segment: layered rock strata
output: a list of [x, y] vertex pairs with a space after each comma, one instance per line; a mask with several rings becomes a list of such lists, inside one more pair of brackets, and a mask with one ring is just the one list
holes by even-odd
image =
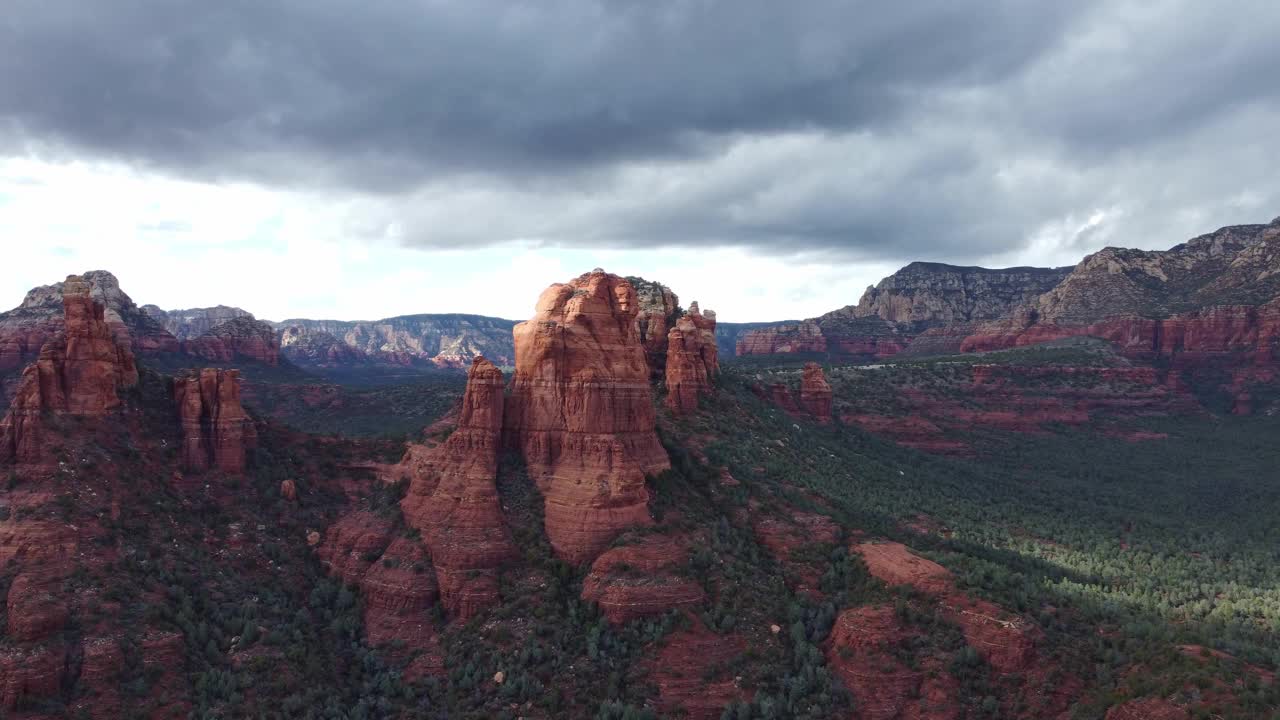
[[59, 332], [45, 343], [36, 362], [25, 370], [14, 399], [4, 420], [0, 422], [0, 461], [35, 463], [41, 460], [44, 450], [42, 436], [45, 413], [86, 417], [101, 417], [121, 406], [118, 390], [137, 384], [138, 375], [127, 337], [121, 342], [106, 323], [104, 305], [93, 298], [90, 284], [78, 276], [71, 276], [62, 284], [64, 319]]
[[470, 368], [457, 427], [442, 444], [433, 448], [413, 446], [402, 464], [412, 481], [401, 506], [407, 523], [419, 529], [431, 553], [443, 605], [452, 616], [469, 617], [498, 601], [497, 568], [517, 554], [505, 525], [496, 487], [504, 408], [503, 377], [499, 369], [483, 357], [475, 357]]
[[695, 301], [668, 334], [665, 374], [667, 393], [666, 404], [673, 412], [686, 413], [697, 410], [699, 397], [712, 393], [714, 376], [719, 372], [718, 351], [715, 332], [716, 318], [714, 311], [701, 311]]
[[190, 471], [201, 471], [213, 468], [228, 473], [244, 472], [247, 450], [256, 444], [256, 433], [252, 421], [241, 404], [241, 385], [238, 371], [209, 368], [174, 379], [174, 397], [182, 430], [182, 460], [184, 468]]
[[639, 307], [636, 317], [636, 326], [640, 341], [644, 348], [653, 378], [658, 379], [663, 377], [667, 359], [669, 333], [678, 319], [679, 303], [678, 297], [671, 289], [659, 283], [632, 276], [625, 278], [636, 291]]
[[554, 284], [539, 297], [534, 318], [514, 327], [516, 369], [504, 419], [510, 444], [522, 453], [529, 472], [545, 498], [545, 527], [554, 550], [563, 558], [576, 564], [594, 558], [623, 529], [651, 523], [645, 477], [669, 468], [669, 460], [656, 434], [649, 365], [635, 324], [639, 306], [635, 290], [627, 280], [598, 269], [564, 284]]
[[663, 614], [671, 609], [699, 605], [705, 596], [700, 583], [681, 572], [690, 557], [687, 543], [674, 538], [651, 535], [634, 544], [609, 549], [596, 559], [583, 584], [582, 599], [598, 603], [602, 614], [613, 623], [622, 623], [636, 618]]

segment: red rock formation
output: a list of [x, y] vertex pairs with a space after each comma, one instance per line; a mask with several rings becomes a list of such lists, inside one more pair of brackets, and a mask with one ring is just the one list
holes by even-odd
[[848, 358], [869, 359], [882, 359], [899, 353], [909, 345], [918, 331], [914, 325], [892, 323], [877, 317], [860, 317], [850, 314], [850, 309], [846, 308], [819, 317], [792, 324], [780, 324], [746, 332], [736, 341], [736, 355], [797, 354], [826, 354]]
[[772, 383], [767, 386], [755, 386], [752, 391], [758, 396], [773, 403], [792, 416], [808, 415], [822, 423], [829, 423], [832, 418], [833, 393], [819, 364], [811, 362], [805, 365], [802, 372], [798, 393], [785, 382]]
[[428, 612], [436, 603], [438, 591], [427, 554], [421, 544], [396, 533], [389, 519], [358, 510], [343, 517], [326, 531], [324, 539], [317, 547], [317, 555], [323, 564], [346, 584], [358, 586], [365, 601], [363, 618], [367, 637], [375, 647], [401, 639], [407, 651], [423, 651], [424, 662], [411, 665], [416, 676], [438, 668], [441, 653], [437, 630]]
[[479, 355], [472, 362], [457, 428], [442, 444], [434, 448], [412, 447], [403, 464], [412, 480], [402, 506], [406, 522], [420, 530], [432, 556], [444, 606], [451, 615], [467, 618], [499, 600], [495, 569], [517, 554], [502, 517], [496, 486], [496, 480], [504, 410], [503, 379], [500, 369]]
[[[0, 370], [19, 367], [34, 360], [45, 343], [60, 334], [64, 328], [64, 308], [65, 282], [38, 287], [29, 291], [20, 306], [0, 315]], [[145, 313], [120, 289], [117, 279], [110, 273], [103, 271], [90, 271], [74, 277], [78, 282], [87, 283], [92, 301], [103, 306], [105, 323], [118, 344], [130, 347], [135, 355], [179, 351], [179, 342]]]
[[920, 642], [921, 632], [901, 624], [893, 605], [874, 605], [845, 610], [838, 617], [831, 633], [827, 654], [829, 665], [853, 696], [858, 712], [854, 717], [870, 720], [949, 720], [960, 716], [961, 705], [957, 697], [958, 685], [939, 658], [926, 657], [917, 669], [913, 669], [897, 658]]
[[796, 592], [818, 597], [820, 577], [827, 567], [806, 561], [797, 562], [792, 556], [793, 551], [819, 544], [833, 544], [839, 540], [840, 528], [829, 516], [792, 510], [787, 516], [780, 516], [761, 514], [752, 516], [752, 530], [757, 538], [786, 570], [788, 585]]
[[871, 575], [891, 585], [908, 585], [937, 598], [944, 617], [960, 626], [968, 644], [984, 657], [997, 673], [1010, 674], [1022, 672], [1031, 665], [1036, 656], [1036, 647], [1042, 636], [1039, 628], [1020, 616], [1015, 615], [992, 603], [965, 595], [955, 588], [949, 571], [934, 562], [916, 555], [900, 543], [861, 543], [852, 548], [863, 557]]
[[831, 387], [826, 379], [821, 366], [813, 362], [809, 362], [804, 365], [800, 393], [800, 405], [819, 422], [826, 423], [832, 420], [832, 402], [833, 396]]
[[715, 334], [716, 319], [713, 311], [702, 312], [695, 301], [668, 333], [665, 378], [668, 393], [665, 404], [676, 413], [688, 413], [697, 409], [699, 397], [712, 392], [712, 380], [719, 371], [718, 350]]
[[698, 720], [714, 720], [720, 717], [726, 707], [737, 700], [750, 700], [750, 693], [737, 685], [733, 677], [716, 676], [709, 679], [705, 675], [711, 668], [726, 667], [747, 649], [745, 641], [738, 635], [718, 635], [708, 630], [695, 620], [692, 628], [675, 632], [667, 637], [657, 654], [646, 662], [649, 677], [658, 690], [657, 706], [664, 716], [675, 716]]
[[779, 354], [784, 353], [822, 353], [827, 351], [827, 339], [816, 321], [807, 320], [795, 325], [781, 325], [748, 332], [737, 341], [735, 352], [736, 356]]
[[1105, 716], [1106, 720], [1185, 720], [1191, 717], [1191, 713], [1186, 709], [1164, 699], [1158, 698], [1146, 698], [1148, 699], [1132, 700], [1110, 708]]
[[534, 318], [515, 327], [516, 371], [506, 413], [506, 425], [512, 444], [521, 450], [530, 473], [545, 498], [545, 527], [554, 550], [574, 564], [596, 557], [622, 529], [650, 523], [645, 475], [669, 469], [669, 460], [657, 437], [648, 368], [636, 328], [637, 301], [635, 291], [625, 279], [597, 270], [564, 284], [554, 284], [540, 296]]
[[245, 465], [246, 450], [256, 445], [256, 433], [252, 421], [241, 406], [239, 371], [208, 368], [184, 377], [174, 378], [174, 395], [182, 428], [183, 440], [182, 454], [184, 467], [188, 470], [199, 471], [214, 468], [229, 473], [242, 473]]
[[1036, 316], [1025, 314], [995, 323], [985, 324], [963, 341], [960, 349], [964, 352], [986, 351], [1034, 344], [1073, 336], [1093, 336], [1111, 341], [1126, 355], [1140, 357], [1230, 353], [1245, 353], [1250, 361], [1269, 362], [1275, 360], [1277, 345], [1280, 341], [1280, 298], [1260, 306], [1233, 305], [1212, 307], [1159, 319], [1125, 316], [1112, 317], [1085, 324], [1050, 323], [1037, 321]]
[[295, 481], [291, 479], [287, 479], [281, 482], [280, 492], [282, 497], [286, 500], [293, 501], [297, 501], [297, 487]]
[[52, 645], [24, 648], [8, 648], [0, 651], [0, 709], [13, 710], [22, 700], [55, 696], [59, 691], [65, 671], [65, 652], [63, 648]]
[[225, 322], [214, 327], [204, 334], [182, 344], [186, 353], [210, 362], [229, 363], [244, 359], [256, 361], [273, 367], [279, 365], [280, 341], [273, 327], [267, 323], [255, 320], [252, 316], [243, 316]]
[[62, 331], [46, 342], [36, 363], [26, 369], [8, 413], [0, 425], [0, 462], [10, 460], [22, 463], [37, 463], [42, 457], [41, 432], [42, 416], [45, 412], [85, 417], [100, 417], [116, 409], [121, 404], [116, 390], [137, 384], [138, 377], [134, 359], [127, 342], [119, 343], [105, 321], [103, 305], [92, 298], [90, 284], [77, 276], [69, 276], [63, 285], [64, 321]]
[[1055, 424], [1080, 425], [1100, 418], [1119, 425], [1147, 416], [1203, 413], [1203, 409], [1186, 390], [1176, 374], [1147, 366], [1131, 365], [1119, 357], [1116, 365], [999, 365], [943, 366], [943, 374], [921, 382], [901, 382], [912, 378], [911, 370], [887, 368], [862, 371], [860, 378], [871, 380], [879, 373], [887, 376], [879, 388], [894, 388], [891, 404], [884, 402], [884, 396], [864, 398], [855, 392], [844, 398], [842, 420], [910, 447], [943, 454], [970, 454], [971, 448], [949, 432], [964, 433], [976, 426], [1021, 433], [1043, 433]]
[[602, 613], [613, 623], [621, 623], [640, 617], [662, 614], [674, 608], [697, 605], [704, 599], [704, 592], [698, 582], [682, 574], [681, 569], [688, 564], [689, 550], [685, 543], [673, 538], [651, 535], [643, 538], [638, 544], [612, 548], [597, 558], [583, 584], [582, 599], [598, 603]]

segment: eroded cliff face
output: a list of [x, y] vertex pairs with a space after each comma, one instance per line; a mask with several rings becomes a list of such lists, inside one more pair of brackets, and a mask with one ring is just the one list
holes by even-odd
[[86, 417], [102, 417], [121, 405], [117, 390], [137, 384], [138, 376], [126, 331], [123, 341], [114, 333], [105, 319], [105, 306], [93, 298], [92, 285], [79, 276], [70, 276], [61, 286], [64, 317], [56, 335], [46, 341], [36, 362], [25, 370], [9, 412], [0, 424], [0, 460], [35, 464], [45, 456], [42, 436], [45, 413]]
[[715, 330], [716, 318], [714, 311], [701, 311], [696, 301], [668, 333], [665, 374], [665, 381], [667, 389], [666, 405], [675, 413], [688, 413], [697, 409], [699, 398], [713, 392], [713, 379], [719, 371], [718, 350]]
[[168, 332], [180, 341], [191, 340], [207, 333], [214, 328], [224, 323], [240, 318], [254, 318], [253, 314], [240, 308], [222, 305], [205, 308], [196, 308], [165, 311], [152, 303], [141, 307], [144, 312], [162, 326]]
[[[0, 370], [18, 368], [35, 360], [45, 343], [59, 334], [64, 328], [66, 281], [31, 289], [17, 308], [0, 314]], [[178, 341], [134, 304], [127, 294], [122, 291], [115, 276], [105, 271], [92, 271], [72, 277], [87, 287], [90, 300], [102, 306], [103, 320], [118, 343], [128, 345], [134, 353], [174, 352], [179, 349]]]
[[498, 602], [497, 568], [517, 555], [504, 521], [496, 486], [504, 407], [504, 383], [501, 371], [484, 357], [476, 357], [471, 364], [457, 427], [442, 444], [433, 448], [413, 446], [401, 465], [411, 482], [402, 504], [405, 520], [420, 531], [430, 551], [444, 607], [451, 616], [466, 618]]
[[280, 342], [274, 329], [267, 323], [255, 320], [251, 315], [244, 315], [217, 325], [200, 335], [184, 342], [183, 347], [187, 354], [212, 362], [231, 363], [246, 359], [274, 367], [280, 363]]
[[190, 471], [201, 471], [213, 468], [228, 473], [238, 474], [244, 472], [247, 450], [256, 444], [256, 433], [252, 420], [244, 410], [240, 400], [241, 392], [239, 371], [215, 369], [210, 368], [174, 379], [174, 397], [182, 430], [182, 459], [184, 468]]
[[798, 323], [769, 326], [742, 334], [737, 341], [736, 352], [737, 356], [781, 354], [822, 355], [848, 360], [873, 360], [886, 358], [903, 351], [912, 341], [920, 329], [918, 324], [895, 324], [876, 317], [855, 317], [846, 309]]
[[1071, 267], [1049, 268], [1021, 267], [1001, 269], [953, 266], [940, 263], [913, 262], [867, 290], [857, 305], [847, 309], [853, 317], [878, 317], [894, 323], [917, 323], [946, 324], [999, 318], [1012, 309], [1050, 290], [1067, 276]]
[[1207, 367], [1225, 371], [1231, 376], [1224, 388], [1237, 396], [1236, 413], [1250, 412], [1248, 387], [1255, 383], [1273, 381], [1280, 370], [1276, 364], [1280, 338], [1280, 218], [1270, 224], [1228, 227], [1162, 252], [1107, 248], [1084, 259], [1059, 286], [999, 319], [948, 333], [947, 344], [956, 344], [961, 352], [978, 352], [1030, 345], [1077, 336], [1105, 338], [1128, 357], [1143, 360], [1156, 359], [1183, 372]]
[[697, 606], [703, 601], [705, 593], [696, 579], [689, 576], [686, 570], [690, 553], [688, 542], [684, 539], [649, 534], [635, 543], [609, 549], [595, 560], [583, 584], [582, 597], [585, 601], [598, 603], [602, 614], [612, 623], [622, 623], [640, 617], [660, 615], [674, 608]]
[[640, 341], [644, 347], [653, 378], [658, 379], [663, 377], [666, 364], [670, 331], [675, 325], [679, 308], [679, 298], [671, 289], [660, 283], [629, 275], [626, 279], [636, 291], [639, 309], [636, 315], [636, 326]]
[[645, 475], [669, 469], [669, 460], [656, 435], [649, 367], [635, 322], [639, 307], [635, 289], [624, 279], [597, 269], [565, 284], [554, 284], [539, 297], [534, 318], [514, 327], [516, 369], [504, 418], [510, 443], [523, 454], [529, 472], [544, 496], [546, 529], [553, 548], [563, 558], [575, 564], [596, 557], [616, 534], [627, 528], [650, 523]]
[[853, 359], [883, 359], [903, 351], [922, 333], [932, 327], [999, 318], [1011, 309], [1037, 297], [1061, 281], [1071, 269], [1025, 267], [996, 269], [918, 262], [909, 265], [866, 290], [859, 303], [798, 323], [776, 325], [745, 333], [739, 338], [736, 349], [737, 355], [786, 354], [821, 354]]
[[513, 360], [511, 321], [486, 316], [459, 314], [423, 314], [392, 317], [375, 321], [348, 321], [293, 319], [273, 324], [281, 338], [282, 352], [290, 361], [302, 366], [341, 367], [371, 363], [396, 366], [429, 365], [451, 368], [467, 368], [474, 357], [481, 355], [502, 365], [511, 365]]

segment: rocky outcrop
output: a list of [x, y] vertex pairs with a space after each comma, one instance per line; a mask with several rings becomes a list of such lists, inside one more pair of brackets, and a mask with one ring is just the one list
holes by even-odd
[[517, 554], [504, 523], [496, 487], [496, 480], [504, 412], [503, 377], [499, 369], [482, 356], [472, 361], [457, 427], [442, 444], [433, 448], [414, 446], [401, 464], [411, 483], [402, 505], [406, 522], [418, 529], [430, 550], [444, 607], [453, 616], [467, 618], [498, 601], [497, 567]]
[[399, 366], [420, 365], [453, 368], [466, 368], [474, 357], [481, 355], [501, 365], [512, 365], [514, 357], [512, 334], [513, 321], [477, 315], [457, 314], [421, 314], [393, 317], [375, 321], [350, 321], [293, 319], [272, 323], [281, 337], [282, 352], [291, 362], [303, 366], [343, 367], [352, 364], [373, 364]]
[[689, 550], [686, 544], [678, 539], [649, 534], [636, 543], [610, 549], [596, 559], [583, 583], [582, 597], [585, 601], [598, 603], [601, 613], [613, 623], [623, 623], [636, 618], [663, 614], [671, 609], [698, 605], [705, 598], [701, 584], [683, 572], [688, 564]]
[[735, 351], [738, 356], [779, 354], [819, 355], [849, 361], [882, 359], [902, 352], [922, 329], [918, 324], [900, 325], [875, 317], [855, 317], [846, 309], [795, 324], [774, 325], [745, 333], [739, 338]]
[[639, 309], [635, 289], [624, 279], [597, 269], [565, 284], [554, 284], [540, 296], [533, 319], [515, 326], [515, 373], [504, 419], [510, 443], [522, 453], [529, 471], [545, 498], [545, 528], [556, 553], [574, 564], [594, 558], [623, 529], [650, 523], [645, 475], [669, 469], [669, 460], [656, 435], [649, 366], [634, 322]]
[[201, 471], [213, 468], [228, 473], [240, 473], [244, 471], [247, 450], [256, 444], [256, 433], [252, 421], [242, 407], [239, 371], [209, 368], [174, 379], [174, 397], [182, 429], [182, 459], [184, 468], [190, 471]]
[[745, 339], [749, 333], [785, 325], [790, 326], [800, 324], [795, 320], [784, 320], [780, 321], [737, 323], [717, 321], [716, 334], [719, 354], [724, 357], [733, 357], [736, 353], [738, 342]]
[[747, 650], [747, 642], [738, 634], [714, 634], [695, 619], [692, 627], [672, 633], [664, 639], [654, 655], [645, 661], [646, 677], [658, 690], [656, 705], [664, 717], [681, 717], [693, 720], [714, 720], [721, 717], [726, 707], [735, 702], [750, 698], [750, 692], [738, 684], [729, 668], [734, 660]]
[[1280, 297], [1260, 306], [1216, 306], [1157, 319], [1128, 315], [1110, 317], [1086, 324], [1064, 324], [1042, 320], [1039, 316], [1028, 314], [985, 325], [963, 340], [960, 349], [964, 352], [987, 351], [1036, 344], [1069, 337], [1084, 336], [1098, 337], [1110, 341], [1125, 354], [1136, 357], [1169, 356], [1203, 353], [1217, 354], [1244, 353], [1245, 360], [1269, 362], [1275, 359], [1280, 341]]
[[[1090, 336], [1106, 339], [1131, 358], [1150, 359], [1158, 357], [1175, 368], [1194, 368], [1209, 365], [1232, 372], [1231, 391], [1239, 393], [1249, 380], [1273, 380], [1280, 339], [1280, 231], [1279, 218], [1270, 224], [1227, 227], [1162, 252], [1108, 248], [1086, 257], [1059, 285], [1000, 319], [970, 328], [958, 345], [962, 352], [986, 351], [1037, 344], [1069, 337]], [[1247, 399], [1236, 411], [1248, 411]], [[1261, 376], [1256, 368], [1268, 368]]]
[[[35, 360], [44, 344], [63, 330], [65, 282], [33, 288], [16, 309], [0, 314], [0, 371], [17, 368]], [[175, 352], [179, 350], [179, 342], [134, 303], [121, 289], [115, 276], [105, 271], [90, 271], [73, 278], [87, 285], [90, 299], [103, 307], [103, 318], [113, 337], [121, 344], [128, 346], [134, 354], [147, 355], [160, 352]]]
[[916, 555], [899, 543], [867, 543], [856, 544], [852, 549], [862, 556], [871, 575], [890, 585], [906, 585], [937, 599], [942, 615], [959, 626], [968, 644], [984, 658], [998, 674], [1012, 674], [1024, 671], [1036, 659], [1036, 648], [1043, 636], [1039, 628], [1021, 616], [1015, 615], [990, 602], [969, 596], [956, 589], [950, 572], [933, 561]]
[[948, 720], [960, 717], [962, 706], [957, 697], [958, 684], [948, 671], [944, 659], [931, 656], [916, 660], [914, 668], [901, 659], [926, 641], [922, 631], [904, 624], [891, 603], [846, 609], [837, 617], [828, 642], [827, 662], [853, 697], [859, 711], [857, 717], [869, 720]]
[[276, 332], [270, 324], [256, 320], [251, 316], [246, 315], [222, 323], [195, 338], [182, 343], [186, 353], [206, 361], [218, 363], [231, 363], [248, 360], [274, 367], [280, 363], [280, 344]]
[[367, 638], [373, 646], [382, 646], [398, 642], [404, 648], [398, 652], [420, 652], [420, 657], [411, 664], [405, 673], [411, 678], [440, 672], [443, 654], [439, 644], [438, 633], [430, 612], [437, 602], [438, 588], [430, 567], [430, 558], [421, 544], [397, 532], [389, 519], [366, 511], [357, 511], [344, 516], [327, 530], [323, 540], [316, 547], [317, 555], [332, 575], [340, 578], [345, 584], [358, 587], [364, 600], [363, 621]]
[[666, 405], [674, 412], [687, 413], [697, 410], [699, 397], [711, 393], [713, 389], [713, 379], [719, 371], [718, 350], [715, 333], [716, 317], [713, 311], [702, 312], [695, 301], [668, 333], [665, 375], [667, 391]]
[[0, 422], [0, 461], [10, 460], [25, 463], [39, 462], [43, 452], [41, 437], [44, 413], [87, 417], [100, 417], [116, 409], [121, 403], [117, 390], [137, 384], [138, 375], [127, 337], [121, 342], [106, 323], [104, 305], [93, 298], [91, 284], [77, 276], [71, 276], [62, 285], [64, 318], [58, 333], [45, 343], [36, 362], [25, 370], [14, 399], [4, 420]]
[[876, 317], [895, 323], [950, 324], [1000, 318], [1015, 307], [1032, 300], [1053, 288], [1069, 274], [1071, 267], [1051, 268], [1021, 267], [998, 269], [953, 266], [941, 263], [913, 262], [866, 290], [858, 304], [846, 309], [852, 317]]
[[192, 340], [205, 334], [214, 328], [229, 321], [241, 318], [255, 319], [253, 314], [240, 308], [222, 305], [212, 307], [165, 311], [154, 304], [142, 305], [141, 310], [163, 327], [166, 331], [180, 341]]
[[363, 351], [344, 342], [330, 333], [322, 331], [308, 331], [298, 326], [290, 326], [279, 331], [279, 340], [282, 354], [296, 365], [310, 367], [339, 368], [375, 364], [375, 360]]
[[905, 350], [917, 336], [931, 328], [952, 324], [999, 318], [1012, 308], [1050, 289], [1067, 275], [1069, 268], [1035, 268], [1027, 267], [995, 269], [917, 262], [905, 267], [866, 291], [859, 303], [799, 323], [775, 325], [744, 333], [736, 345], [736, 355], [792, 354], [818, 354], [841, 359], [870, 360], [887, 358]]
[[832, 405], [833, 395], [831, 387], [826, 378], [821, 366], [813, 362], [808, 362], [803, 368], [800, 391], [800, 404], [802, 408], [820, 422], [826, 423], [832, 420]]
[[668, 348], [668, 337], [679, 316], [679, 298], [671, 289], [660, 283], [629, 275], [626, 279], [636, 291], [638, 306], [635, 322], [640, 341], [643, 346], [654, 379], [663, 378]]
[[820, 364], [810, 362], [805, 364], [800, 375], [798, 391], [793, 378], [790, 384], [786, 382], [773, 382], [766, 385], [757, 384], [752, 388], [757, 396], [776, 405], [790, 415], [797, 417], [808, 416], [824, 424], [832, 421], [833, 393]]
[[816, 556], [823, 559], [814, 563], [812, 553], [802, 552], [818, 546], [828, 546], [838, 542], [841, 528], [828, 516], [795, 510], [791, 510], [784, 514], [752, 513], [751, 524], [753, 534], [783, 568], [788, 586], [796, 593], [816, 597], [821, 595], [819, 587], [821, 575], [828, 567], [825, 561], [828, 553], [822, 552]]

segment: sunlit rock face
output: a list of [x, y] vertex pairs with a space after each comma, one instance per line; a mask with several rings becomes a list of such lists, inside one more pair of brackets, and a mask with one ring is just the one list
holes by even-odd
[[597, 269], [564, 284], [554, 284], [539, 297], [534, 317], [514, 328], [516, 368], [504, 420], [510, 443], [522, 453], [531, 476], [544, 495], [546, 531], [557, 554], [573, 563], [594, 559], [622, 529], [650, 523], [644, 475], [669, 469], [669, 460], [656, 434], [649, 365], [635, 324], [639, 306], [635, 288], [625, 279]]

